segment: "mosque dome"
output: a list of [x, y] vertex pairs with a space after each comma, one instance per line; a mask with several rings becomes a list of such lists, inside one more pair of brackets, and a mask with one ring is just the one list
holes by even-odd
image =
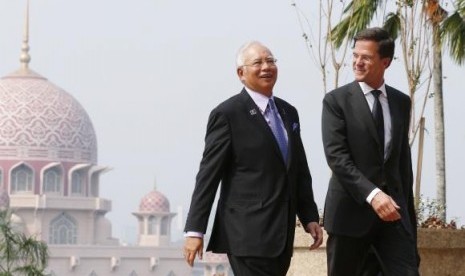
[[75, 98], [43, 77], [28, 68], [23, 68], [0, 79], [0, 129], [0, 153], [3, 159], [26, 160], [53, 160], [88, 163], [97, 163], [97, 146], [96, 135], [91, 121], [87, 113]]
[[153, 190], [142, 198], [139, 205], [139, 212], [144, 213], [154, 213], [163, 212], [167, 213], [170, 212], [170, 205], [169, 201], [163, 194], [156, 190]]

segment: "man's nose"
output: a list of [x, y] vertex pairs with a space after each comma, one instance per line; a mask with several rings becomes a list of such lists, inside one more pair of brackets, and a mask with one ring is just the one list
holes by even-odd
[[363, 59], [360, 57], [356, 57], [352, 58], [354, 59], [355, 66], [356, 65], [358, 66], [363, 65]]

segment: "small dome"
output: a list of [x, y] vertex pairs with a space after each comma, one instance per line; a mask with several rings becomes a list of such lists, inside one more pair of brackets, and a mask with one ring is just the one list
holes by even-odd
[[4, 209], [8, 209], [9, 207], [10, 199], [8, 193], [4, 188], [0, 187], [0, 210]]
[[76, 99], [62, 89], [56, 86], [40, 75], [29, 69], [22, 69], [0, 79], [0, 129], [0, 150], [2, 154], [2, 159], [27, 160], [35, 159], [93, 163], [97, 163], [97, 144], [95, 132], [89, 116]]
[[140, 212], [148, 213], [165, 212], [170, 212], [170, 204], [168, 199], [161, 193], [155, 190], [153, 190], [142, 198], [140, 202], [139, 209]]

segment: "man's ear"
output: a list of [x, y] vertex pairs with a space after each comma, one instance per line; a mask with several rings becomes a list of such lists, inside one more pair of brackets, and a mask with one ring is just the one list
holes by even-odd
[[243, 68], [242, 67], [238, 67], [236, 70], [236, 72], [239, 78], [242, 79], [243, 73]]
[[383, 63], [386, 70], [391, 64], [392, 60], [391, 58], [390, 58], [383, 58]]

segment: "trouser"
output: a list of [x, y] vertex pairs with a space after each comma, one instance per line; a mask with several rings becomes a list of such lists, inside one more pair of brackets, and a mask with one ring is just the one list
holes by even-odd
[[285, 276], [289, 268], [291, 259], [291, 253], [286, 252], [289, 250], [284, 250], [285, 252], [276, 257], [269, 258], [265, 257], [260, 257], [236, 256], [228, 254], [229, 261], [235, 276]]
[[377, 275], [376, 269], [381, 270], [383, 276], [418, 276], [417, 248], [414, 238], [410, 233], [406, 231], [400, 221], [395, 222], [381, 222], [371, 231], [366, 236], [354, 238], [340, 235], [336, 235], [329, 233], [327, 244], [327, 254], [328, 276], [344, 276], [351, 275], [355, 276], [364, 275], [370, 276]]

